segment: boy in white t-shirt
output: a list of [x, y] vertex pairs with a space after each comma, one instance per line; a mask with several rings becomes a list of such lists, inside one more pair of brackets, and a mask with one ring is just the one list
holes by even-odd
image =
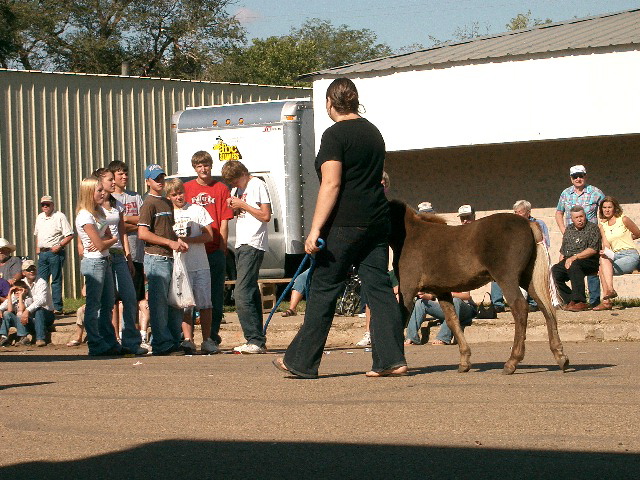
[[224, 182], [235, 188], [227, 202], [237, 216], [235, 252], [236, 256], [237, 277], [235, 291], [235, 298], [237, 313], [247, 343], [234, 348], [235, 352], [252, 354], [265, 353], [266, 337], [263, 332], [262, 302], [258, 284], [258, 273], [268, 244], [267, 225], [271, 218], [271, 204], [265, 183], [249, 174], [248, 170], [241, 162], [234, 160], [224, 164], [221, 171]]
[[[213, 235], [212, 225], [213, 221], [210, 215], [205, 208], [199, 205], [186, 203], [183, 182], [177, 178], [165, 181], [165, 194], [174, 206], [174, 222], [173, 229], [177, 236], [190, 246], [189, 250], [183, 254], [196, 303], [195, 307], [200, 313], [200, 322], [204, 341], [201, 345], [201, 353], [206, 354], [212, 354], [219, 353], [219, 346], [210, 338], [212, 318], [211, 278], [205, 246], [206, 242], [212, 241]], [[185, 310], [183, 318], [182, 327], [184, 338], [182, 345], [186, 352], [196, 353], [196, 347], [193, 341], [193, 323], [192, 308]]]

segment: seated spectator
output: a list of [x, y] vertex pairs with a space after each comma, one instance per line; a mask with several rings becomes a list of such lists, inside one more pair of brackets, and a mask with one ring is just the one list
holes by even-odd
[[9, 284], [13, 285], [14, 282], [22, 277], [21, 260], [19, 257], [12, 256], [16, 249], [16, 246], [12, 244], [7, 240], [3, 238], [0, 238], [0, 277], [6, 280]]
[[[572, 223], [565, 230], [560, 251], [561, 257], [559, 262], [552, 267], [552, 274], [561, 297], [566, 304], [565, 309], [569, 311], [583, 311], [587, 309], [585, 290], [585, 276], [597, 273], [599, 265], [599, 254], [601, 247], [601, 234], [598, 226], [588, 221], [583, 207], [576, 205], [570, 209]], [[566, 284], [570, 279], [571, 288]]]
[[[447, 325], [445, 320], [445, 316], [435, 296], [424, 292], [418, 292], [417, 299], [411, 316], [407, 326], [405, 341], [405, 345], [417, 344], [421, 344], [421, 340], [418, 335], [421, 326], [424, 321], [427, 314], [438, 320], [442, 321], [441, 327], [436, 339], [432, 341], [432, 345], [451, 345], [453, 336], [452, 332]], [[473, 319], [477, 314], [477, 306], [471, 297], [470, 292], [453, 292], [453, 302], [456, 314], [460, 320], [460, 324], [463, 330], [467, 326], [471, 325]]]
[[9, 294], [9, 298], [0, 305], [0, 311], [2, 314], [3, 321], [0, 327], [0, 346], [4, 347], [9, 344], [9, 328], [12, 327], [16, 328], [18, 338], [16, 344], [24, 346], [31, 344], [26, 326], [26, 324], [21, 321], [23, 313], [33, 300], [27, 284], [21, 280], [16, 280], [10, 289]]
[[22, 314], [21, 321], [35, 335], [35, 343], [37, 347], [42, 347], [46, 345], [49, 332], [54, 323], [55, 318], [51, 288], [48, 281], [43, 278], [37, 278], [37, 268], [35, 262], [31, 260], [25, 260], [22, 264], [23, 279], [28, 286], [33, 300]]
[[288, 309], [282, 313], [282, 317], [297, 316], [297, 306], [302, 299], [306, 296], [307, 280], [309, 272], [309, 268], [308, 268], [302, 272], [301, 272], [294, 282], [292, 287], [290, 301], [290, 305]]
[[630, 273], [639, 267], [640, 256], [634, 242], [635, 239], [640, 238], [640, 229], [630, 218], [625, 215], [618, 201], [614, 197], [608, 196], [603, 199], [598, 208], [600, 220], [598, 224], [602, 238], [602, 249], [600, 253], [600, 270], [599, 274], [603, 292], [603, 302], [593, 310], [608, 310], [612, 309], [611, 299], [618, 297], [613, 285], [613, 276]]
[[[550, 240], [548, 228], [544, 222], [531, 216], [531, 204], [526, 200], [519, 200], [514, 203], [513, 208], [513, 213], [531, 221], [535, 222], [540, 226], [546, 246], [550, 248]], [[505, 305], [502, 291], [496, 282], [491, 282], [491, 300], [498, 314], [505, 311]], [[526, 295], [529, 305], [529, 311], [538, 311], [537, 304], [530, 296]]]
[[3, 278], [0, 278], [0, 303], [4, 302], [7, 299], [9, 290], [11, 286], [8, 281]]

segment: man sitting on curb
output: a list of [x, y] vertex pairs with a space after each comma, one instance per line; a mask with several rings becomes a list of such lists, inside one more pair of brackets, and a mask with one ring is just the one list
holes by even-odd
[[[565, 230], [560, 251], [561, 255], [560, 261], [552, 267], [552, 274], [562, 298], [567, 305], [565, 309], [569, 311], [585, 311], [588, 307], [585, 294], [585, 276], [597, 273], [599, 266], [599, 252], [601, 248], [601, 235], [598, 227], [591, 222], [587, 221], [584, 207], [576, 205], [570, 209], [572, 222]], [[571, 280], [571, 289], [566, 285], [567, 280]]]
[[37, 268], [34, 261], [30, 260], [26, 260], [22, 263], [23, 279], [30, 289], [33, 301], [22, 314], [21, 321], [23, 325], [28, 325], [29, 330], [35, 333], [35, 345], [38, 347], [46, 346], [48, 334], [54, 323], [55, 319], [51, 288], [47, 280], [43, 278], [37, 278]]

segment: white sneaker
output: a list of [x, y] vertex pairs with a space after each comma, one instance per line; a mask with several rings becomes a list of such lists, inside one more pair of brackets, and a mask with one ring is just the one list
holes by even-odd
[[196, 347], [195, 343], [190, 340], [184, 340], [180, 345], [187, 355], [192, 355], [196, 354]]
[[363, 313], [359, 313], [357, 316], [360, 318], [366, 318], [366, 312], [361, 312]]
[[215, 354], [220, 353], [220, 349], [218, 343], [210, 338], [206, 340], [201, 344], [201, 353], [206, 354]]
[[140, 345], [141, 348], [145, 349], [150, 353], [152, 352], [152, 348], [150, 344], [149, 344], [145, 341], [143, 341]]
[[371, 341], [370, 332], [366, 331], [363, 336], [361, 340], [356, 343], [356, 346], [361, 347], [366, 347], [371, 345]]
[[234, 352], [245, 354], [262, 354], [266, 353], [266, 348], [258, 346], [254, 344], [250, 344], [246, 343], [246, 344], [241, 345], [234, 348]]

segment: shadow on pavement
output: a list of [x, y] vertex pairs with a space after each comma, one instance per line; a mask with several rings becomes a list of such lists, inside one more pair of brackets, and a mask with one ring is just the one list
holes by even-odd
[[418, 479], [434, 478], [441, 479], [511, 479], [518, 478], [537, 479], [578, 478], [582, 479], [623, 478], [636, 478], [640, 467], [640, 456], [626, 453], [602, 453], [538, 450], [487, 449], [481, 446], [465, 448], [358, 444], [259, 442], [232, 442], [170, 440], [150, 443], [130, 449], [73, 461], [55, 462], [30, 462], [0, 468], [0, 479], [50, 479], [73, 478], [108, 479], [176, 478], [279, 479], [379, 478]]
[[33, 386], [52, 384], [56, 382], [32, 382], [30, 383], [14, 384], [4, 385], [0, 385], [0, 391], [12, 388], [26, 387]]

